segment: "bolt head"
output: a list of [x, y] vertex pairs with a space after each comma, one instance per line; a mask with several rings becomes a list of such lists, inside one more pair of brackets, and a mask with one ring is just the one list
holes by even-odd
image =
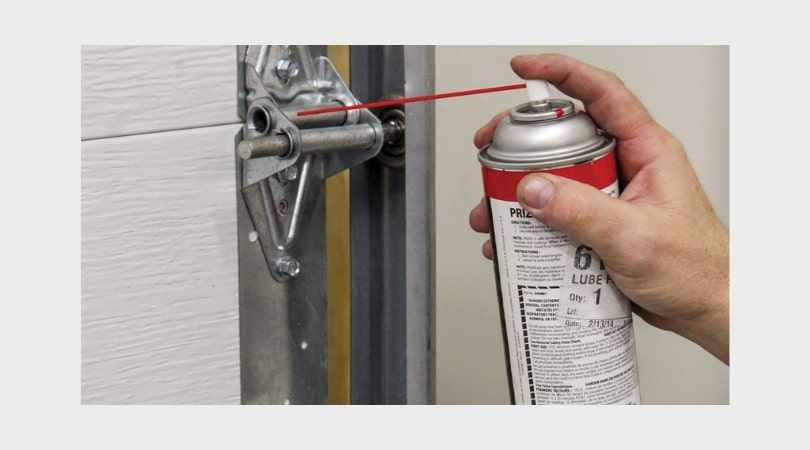
[[299, 72], [299, 68], [298, 64], [294, 61], [287, 59], [282, 59], [277, 62], [276, 68], [276, 73], [279, 78], [285, 81], [291, 78], [296, 76]]
[[276, 266], [278, 271], [283, 275], [291, 277], [294, 277], [299, 274], [300, 270], [300, 262], [293, 257], [289, 256], [282, 256], [276, 260]]
[[297, 178], [298, 172], [297, 166], [293, 165], [277, 173], [277, 178], [281, 181], [293, 181]]

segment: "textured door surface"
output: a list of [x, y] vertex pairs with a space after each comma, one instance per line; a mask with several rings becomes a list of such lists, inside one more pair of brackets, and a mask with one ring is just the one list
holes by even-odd
[[82, 334], [82, 402], [90, 404], [239, 404], [239, 366], [236, 228], [233, 139], [239, 126], [236, 108], [236, 47], [173, 47], [82, 47]]

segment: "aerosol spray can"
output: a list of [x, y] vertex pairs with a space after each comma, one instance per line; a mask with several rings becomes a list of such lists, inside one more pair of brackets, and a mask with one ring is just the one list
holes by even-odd
[[631, 308], [629, 300], [616, 288], [597, 254], [590, 248], [547, 226], [531, 216], [516, 200], [516, 186], [528, 173], [547, 172], [586, 183], [614, 197], [619, 195], [614, 137], [602, 132], [585, 112], [577, 110], [571, 101], [550, 98], [547, 82], [531, 80], [527, 84], [531, 101], [515, 106], [496, 129], [492, 142], [479, 152], [491, 227], [491, 238], [504, 341], [507, 348], [511, 397], [515, 404], [640, 404], [640, 398]]

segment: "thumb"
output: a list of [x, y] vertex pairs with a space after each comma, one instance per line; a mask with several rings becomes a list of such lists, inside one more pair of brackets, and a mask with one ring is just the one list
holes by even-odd
[[577, 181], [550, 174], [528, 174], [517, 186], [517, 197], [522, 206], [530, 212], [532, 216], [548, 226], [594, 249], [606, 262], [610, 261], [611, 256], [618, 257], [620, 253], [617, 236], [632, 225], [632, 216], [635, 212], [630, 204], [612, 197], [596, 188]]

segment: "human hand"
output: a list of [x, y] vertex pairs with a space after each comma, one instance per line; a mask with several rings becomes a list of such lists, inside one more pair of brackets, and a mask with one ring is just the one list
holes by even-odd
[[[643, 105], [614, 74], [560, 54], [520, 55], [511, 60], [512, 70], [521, 78], [547, 80], [563, 92], [582, 101], [587, 111], [599, 127], [615, 137], [620, 177], [626, 184], [617, 200], [590, 186], [551, 174], [532, 174], [523, 178], [517, 189], [517, 197], [524, 208], [543, 223], [590, 247], [600, 256], [616, 285], [633, 303], [634, 312], [653, 326], [676, 333], [696, 343], [727, 364], [729, 360], [729, 233], [714, 211], [679, 140], [654, 120]], [[479, 149], [489, 143], [498, 124], [509, 112], [504, 110], [476, 132], [474, 142]], [[470, 225], [476, 232], [489, 233], [490, 229], [486, 205], [483, 200], [470, 213]], [[491, 242], [486, 241], [482, 250], [485, 257], [493, 259]]]

